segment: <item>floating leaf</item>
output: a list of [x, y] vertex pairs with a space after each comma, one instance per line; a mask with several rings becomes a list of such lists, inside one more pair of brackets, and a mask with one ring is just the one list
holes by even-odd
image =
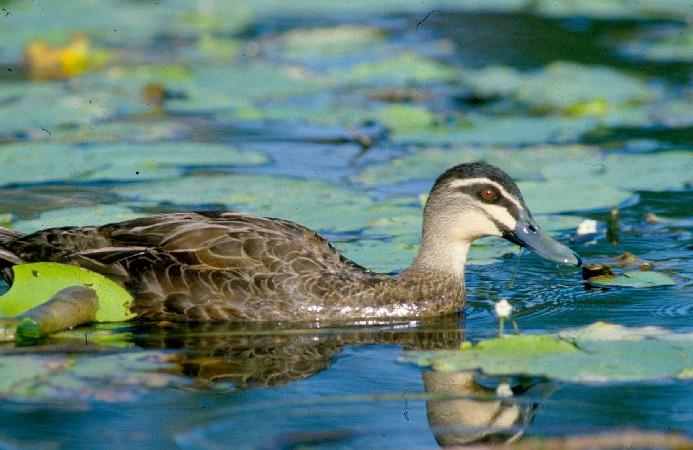
[[[412, 352], [407, 355], [406, 360], [422, 366], [429, 366], [438, 371], [453, 372], [472, 370], [482, 370], [485, 374], [497, 376], [506, 375], [546, 376], [553, 379], [574, 382], [596, 382], [648, 380], [686, 376], [693, 353], [693, 334], [677, 334], [650, 327], [642, 330], [601, 323], [557, 335], [523, 335], [483, 340], [475, 345], [464, 345], [457, 351]], [[608, 333], [604, 333], [603, 328], [608, 328]]]
[[611, 106], [637, 102], [645, 102], [654, 98], [654, 92], [645, 82], [612, 68], [600, 66], [589, 66], [566, 62], [554, 62], [536, 72], [523, 73], [507, 67], [489, 67], [476, 72], [466, 72], [462, 77], [481, 96], [512, 96], [515, 100], [539, 109], [554, 109], [575, 115], [579, 112], [588, 115], [603, 115]]
[[96, 291], [99, 301], [99, 308], [96, 315], [96, 321], [109, 322], [125, 321], [135, 316], [130, 310], [132, 296], [118, 284], [99, 274], [80, 267], [56, 263], [41, 262], [37, 263], [23, 264], [13, 266], [14, 280], [10, 290], [0, 297], [0, 316], [15, 316], [43, 303], [48, 300], [59, 291], [67, 287], [78, 285], [87, 285]]
[[308, 55], [312, 58], [321, 57], [339, 56], [367, 50], [374, 45], [384, 41], [384, 34], [382, 30], [371, 26], [345, 25], [340, 25], [333, 27], [302, 29], [293, 29], [282, 34], [279, 38], [285, 47], [285, 51], [288, 55], [296, 57], [304, 57]]
[[402, 131], [407, 132], [412, 130], [423, 129], [434, 125], [435, 118], [433, 114], [425, 108], [420, 106], [413, 106], [402, 104], [396, 104], [384, 107], [378, 113], [378, 117], [387, 128], [396, 133]]
[[576, 180], [581, 184], [597, 185], [601, 184], [624, 190], [656, 190], [683, 189], [693, 181], [693, 154], [689, 151], [669, 151], [648, 154], [609, 153], [603, 158], [586, 158], [583, 164], [568, 164], [564, 162], [552, 161], [544, 166], [542, 172], [546, 178], [568, 180], [572, 182]]
[[315, 92], [328, 86], [327, 80], [305, 69], [277, 64], [247, 63], [248, 64], [207, 66], [194, 71], [195, 85], [216, 95], [228, 96], [239, 99], [252, 100], [261, 100], [265, 99], [275, 101], [280, 98], [284, 98], [302, 94], [307, 94]]
[[18, 220], [12, 224], [12, 228], [22, 232], [33, 232], [42, 229], [69, 226], [81, 226], [96, 225], [133, 219], [141, 216], [144, 214], [135, 212], [131, 209], [123, 205], [105, 205], [101, 206], [95, 206], [66, 208], [50, 210], [42, 213], [37, 218], [24, 220]]
[[412, 52], [406, 52], [394, 57], [373, 62], [360, 63], [346, 70], [342, 69], [336, 69], [330, 74], [333, 80], [341, 83], [357, 85], [390, 85], [423, 84], [437, 82], [454, 81], [456, 77], [456, 72], [453, 68], [436, 61], [422, 57]]
[[296, 221], [313, 229], [336, 231], [356, 230], [364, 226], [369, 216], [364, 212], [373, 205], [372, 200], [358, 191], [347, 189], [328, 182], [281, 177], [259, 176], [236, 174], [224, 174], [222, 175], [193, 175], [171, 180], [164, 180], [154, 183], [142, 183], [119, 186], [115, 191], [124, 196], [129, 196], [138, 201], [175, 203], [184, 205], [215, 204], [222, 208], [243, 210], [257, 215], [283, 218]]
[[677, 378], [684, 379], [693, 379], [693, 368], [687, 368], [682, 370], [678, 375], [677, 373]]
[[[56, 82], [45, 83], [27, 82], [8, 84], [0, 83], [0, 136], [7, 136], [15, 134], [27, 134], [44, 138], [49, 137], [61, 127], [79, 125], [87, 125], [97, 120], [102, 120], [113, 115], [115, 110], [110, 103], [104, 104], [103, 99], [110, 96], [106, 93], [97, 93], [93, 96], [88, 97], [70, 90], [65, 86]], [[51, 105], [51, 108], [41, 108], [36, 105]]]
[[184, 167], [191, 166], [199, 167], [242, 166], [261, 164], [268, 161], [265, 155], [221, 145], [179, 142], [169, 143], [125, 144], [103, 144], [83, 146], [53, 143], [23, 143], [11, 144], [0, 147], [0, 165], [4, 170], [2, 184], [37, 182], [68, 179], [77, 180], [100, 180], [105, 179], [128, 180], [146, 179], [177, 176]]
[[515, 116], [503, 116], [471, 114], [465, 116], [464, 125], [450, 128], [438, 127], [434, 129], [420, 130], [414, 130], [397, 136], [397, 141], [435, 145], [447, 144], [464, 145], [498, 145], [519, 146], [534, 145], [544, 143], [567, 143], [574, 142], [585, 133], [599, 126], [599, 122], [593, 118], [587, 117], [563, 117], [543, 116], [539, 117]]
[[527, 204], [531, 210], [541, 213], [553, 213], [583, 211], [616, 207], [634, 196], [631, 192], [611, 187], [607, 184], [598, 183], [591, 180], [551, 179], [547, 182], [531, 181], [517, 183]]
[[663, 273], [651, 271], [627, 271], [619, 275], [601, 275], [588, 279], [590, 283], [603, 286], [614, 286], [636, 288], [645, 288], [663, 286], [669, 286], [676, 285], [675, 280]]

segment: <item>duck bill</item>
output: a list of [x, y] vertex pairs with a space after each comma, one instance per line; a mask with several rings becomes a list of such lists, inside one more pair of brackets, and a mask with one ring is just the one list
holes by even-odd
[[518, 221], [516, 228], [512, 231], [508, 231], [503, 234], [504, 238], [522, 247], [526, 248], [540, 256], [550, 261], [560, 264], [579, 266], [583, 263], [579, 255], [566, 246], [546, 235], [529, 215], [523, 214]]

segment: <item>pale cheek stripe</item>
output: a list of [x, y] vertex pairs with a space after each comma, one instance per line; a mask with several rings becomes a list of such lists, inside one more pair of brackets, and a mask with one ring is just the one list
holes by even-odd
[[[483, 205], [484, 212], [496, 225], [498, 228], [498, 224], [502, 224], [506, 229], [512, 230], [516, 227], [517, 221], [505, 208], [494, 205]], [[500, 227], [498, 231], [502, 231]]]
[[515, 197], [511, 195], [505, 190], [503, 186], [496, 182], [487, 178], [471, 178], [473, 179], [457, 180], [454, 181], [449, 185], [454, 188], [464, 187], [476, 184], [488, 184], [494, 186], [506, 199], [512, 203], [517, 207], [519, 211], [523, 211], [525, 209]]

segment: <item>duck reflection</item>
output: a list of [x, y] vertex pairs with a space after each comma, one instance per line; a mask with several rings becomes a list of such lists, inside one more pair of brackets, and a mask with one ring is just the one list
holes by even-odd
[[[464, 339], [461, 316], [454, 315], [427, 321], [408, 322], [346, 323], [337, 327], [319, 328], [314, 325], [278, 327], [219, 325], [173, 325], [169, 328], [154, 326], [136, 334], [135, 342], [142, 347], [187, 350], [178, 354], [177, 365], [184, 375], [207, 381], [223, 381], [233, 383], [237, 389], [278, 387], [290, 382], [305, 379], [326, 369], [345, 346], [377, 344], [384, 345], [399, 345], [405, 350], [431, 350], [459, 348]], [[517, 439], [531, 420], [540, 400], [551, 393], [547, 386], [520, 380], [511, 380], [505, 392], [497, 393], [499, 380], [483, 377], [476, 373], [445, 373], [422, 370], [428, 422], [441, 447], [482, 442], [509, 442]]]
[[443, 373], [425, 370], [422, 374], [426, 392], [440, 398], [426, 401], [428, 422], [438, 442], [442, 447], [463, 445], [475, 443], [509, 443], [518, 440], [523, 434], [525, 429], [530, 423], [541, 401], [547, 397], [558, 387], [554, 384], [544, 383], [533, 383], [529, 380], [513, 379], [509, 385], [507, 380], [485, 379], [478, 374], [470, 372], [454, 373]]

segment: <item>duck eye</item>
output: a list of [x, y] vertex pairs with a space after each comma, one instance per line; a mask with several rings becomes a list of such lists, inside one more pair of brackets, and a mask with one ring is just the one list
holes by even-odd
[[488, 203], [492, 203], [497, 201], [499, 197], [498, 193], [495, 189], [491, 188], [484, 188], [479, 194], [482, 200]]

